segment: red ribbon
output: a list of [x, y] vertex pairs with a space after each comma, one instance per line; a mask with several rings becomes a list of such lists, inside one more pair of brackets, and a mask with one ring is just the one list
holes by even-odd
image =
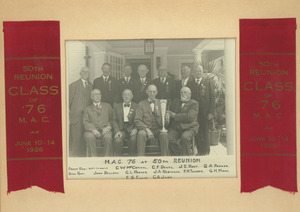
[[240, 112], [241, 134], [241, 192], [251, 192], [255, 190], [269, 185], [286, 191], [297, 192], [296, 159], [296, 102], [295, 41], [296, 19], [291, 18], [289, 19], [266, 19], [252, 20], [244, 19], [240, 20]]
[[8, 192], [24, 189], [33, 186], [38, 186], [49, 191], [60, 192], [64, 192], [63, 180], [62, 157], [61, 102], [60, 53], [60, 45], [59, 22], [55, 21], [32, 21], [30, 22], [4, 22], [5, 65], [6, 115], [7, 157]]

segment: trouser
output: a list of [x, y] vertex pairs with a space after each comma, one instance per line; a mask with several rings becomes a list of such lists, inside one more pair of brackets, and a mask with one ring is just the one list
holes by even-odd
[[[113, 144], [112, 133], [110, 132], [108, 132], [104, 134], [99, 138], [101, 140], [103, 147], [104, 145], [104, 150], [105, 154], [104, 154], [106, 157], [113, 156], [113, 147], [112, 142]], [[84, 135], [85, 140], [87, 145], [88, 152], [90, 153], [91, 157], [96, 157], [97, 155], [96, 142], [97, 138], [96, 137], [92, 132], [86, 131]]]
[[197, 146], [198, 154], [201, 155], [209, 155], [210, 151], [210, 147], [209, 134], [208, 122], [207, 118], [202, 115], [203, 116], [198, 117], [199, 129], [198, 133], [195, 138]]
[[176, 130], [172, 128], [168, 131], [169, 142], [170, 154], [174, 156], [180, 156], [178, 155], [187, 156], [192, 154], [191, 145], [192, 140], [195, 135], [195, 132], [191, 130]]
[[122, 132], [122, 136], [114, 139], [114, 140], [113, 144], [114, 156], [122, 156], [123, 154], [123, 147], [124, 139], [127, 138], [128, 144], [129, 157], [130, 156], [136, 156], [137, 150], [137, 135], [130, 135], [130, 133], [124, 131], [120, 131]]
[[70, 133], [69, 150], [70, 156], [75, 157], [81, 157], [85, 156], [86, 148], [86, 146], [83, 137], [83, 130], [84, 132], [83, 126], [81, 121], [78, 121], [78, 122], [74, 124], [70, 124]]
[[[161, 156], [167, 156], [169, 155], [168, 138], [168, 134], [166, 133], [160, 133], [160, 129], [151, 129], [152, 133], [153, 133], [155, 138], [158, 138], [160, 144], [161, 152]], [[145, 153], [146, 143], [148, 139], [148, 136], [146, 131], [144, 130], [139, 130], [137, 136], [137, 152], [138, 156], [145, 156]]]

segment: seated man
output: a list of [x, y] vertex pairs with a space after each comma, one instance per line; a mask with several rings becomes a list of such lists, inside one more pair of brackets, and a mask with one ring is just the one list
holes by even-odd
[[134, 126], [134, 121], [137, 105], [137, 104], [131, 101], [133, 97], [132, 91], [129, 89], [125, 89], [122, 94], [123, 102], [118, 104], [114, 105], [113, 113], [114, 117], [113, 127], [115, 135], [114, 136], [114, 148], [115, 156], [122, 156], [123, 152], [123, 142], [125, 138], [128, 138], [128, 142], [129, 156], [136, 156], [136, 138], [137, 130]]
[[199, 125], [197, 121], [198, 109], [198, 104], [195, 100], [191, 99], [191, 90], [187, 87], [182, 87], [180, 93], [180, 99], [176, 99], [171, 103], [170, 110], [167, 114], [167, 118], [170, 118], [170, 128], [168, 132], [169, 142], [169, 147], [172, 155], [191, 155], [191, 142], [193, 138], [198, 132]]
[[138, 156], [145, 156], [145, 149], [147, 140], [153, 140], [154, 138], [158, 138], [160, 143], [161, 151], [162, 156], [168, 156], [168, 137], [167, 133], [159, 133], [162, 128], [162, 121], [160, 105], [160, 101], [155, 98], [157, 94], [157, 89], [155, 85], [149, 85], [146, 91], [148, 98], [140, 102], [138, 105], [134, 122], [135, 125], [138, 130], [137, 141], [137, 150]]
[[93, 102], [90, 106], [88, 106], [84, 109], [83, 118], [83, 125], [85, 130], [84, 137], [87, 144], [87, 148], [91, 155], [93, 157], [97, 156], [96, 145], [96, 139], [100, 139], [104, 147], [105, 156], [112, 156], [113, 149], [112, 146], [112, 142], [111, 123], [113, 120], [113, 112], [110, 104], [101, 102], [101, 92], [97, 89], [93, 89], [91, 92], [91, 98]]

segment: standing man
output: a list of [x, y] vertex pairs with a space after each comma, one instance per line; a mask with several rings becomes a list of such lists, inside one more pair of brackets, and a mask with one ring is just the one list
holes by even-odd
[[142, 64], [138, 66], [138, 72], [139, 78], [134, 81], [133, 92], [134, 97], [133, 100], [134, 102], [138, 103], [143, 100], [147, 98], [146, 90], [147, 88], [150, 84], [150, 79], [147, 79], [146, 76], [149, 70], [148, 69], [146, 65]]
[[114, 120], [113, 124], [114, 134], [114, 144], [115, 144], [114, 148], [115, 156], [122, 156], [123, 152], [123, 143], [125, 138], [129, 139], [128, 140], [128, 144], [129, 156], [136, 156], [137, 149], [136, 151], [137, 145], [136, 140], [137, 130], [134, 125], [134, 121], [137, 105], [137, 104], [131, 101], [133, 97], [132, 91], [128, 89], [125, 89], [122, 94], [123, 102], [116, 104], [115, 105], [113, 110]]
[[198, 104], [195, 100], [191, 99], [191, 90], [187, 87], [183, 87], [181, 90], [181, 95], [180, 99], [176, 99], [171, 103], [170, 110], [168, 112], [170, 120], [170, 128], [168, 132], [169, 142], [169, 147], [172, 155], [176, 156], [180, 155], [184, 156], [191, 155], [191, 144], [193, 137], [197, 134], [199, 126], [197, 121], [198, 109]]
[[175, 95], [175, 83], [173, 79], [169, 77], [167, 73], [167, 69], [163, 66], [160, 66], [158, 70], [158, 75], [159, 77], [154, 80], [153, 79], [153, 84], [156, 85], [156, 86], [158, 90], [157, 98], [160, 99], [170, 99], [170, 100], [174, 99]]
[[132, 73], [132, 69], [131, 65], [125, 65], [123, 69], [124, 77], [118, 80], [117, 83], [117, 103], [123, 102], [122, 94], [125, 89], [130, 89], [132, 92], [133, 88], [133, 84], [134, 85], [132, 77], [131, 78]]
[[191, 75], [191, 71], [190, 67], [186, 65], [182, 65], [181, 70], [181, 75], [182, 79], [181, 80], [177, 80], [176, 82], [176, 86], [175, 90], [176, 88], [175, 96], [176, 98], [180, 98], [181, 93], [180, 95], [181, 88], [185, 87], [189, 87], [189, 82], [190, 82], [194, 79], [189, 75]]
[[146, 91], [148, 98], [144, 100], [139, 103], [136, 111], [135, 122], [134, 120], [135, 125], [138, 130], [137, 141], [137, 150], [138, 156], [145, 156], [145, 149], [147, 140], [153, 140], [154, 138], [158, 138], [160, 144], [161, 150], [161, 156], [165, 156], [169, 155], [168, 144], [168, 134], [164, 132], [162, 134], [160, 131], [162, 128], [161, 106], [159, 100], [155, 98], [157, 94], [157, 89], [155, 85], [149, 85]]
[[103, 102], [111, 104], [111, 106], [112, 106], [116, 99], [117, 89], [117, 81], [115, 77], [110, 76], [111, 72], [111, 65], [108, 63], [104, 63], [102, 66], [101, 71], [102, 69], [103, 75], [100, 77], [95, 79], [93, 83], [93, 89], [99, 89], [102, 95], [102, 100]]
[[93, 89], [91, 92], [91, 98], [93, 102], [92, 104], [88, 106], [84, 109], [83, 118], [83, 125], [85, 129], [84, 137], [87, 144], [88, 151], [92, 157], [97, 157], [96, 143], [96, 139], [100, 139], [104, 148], [105, 156], [113, 156], [113, 151], [112, 140], [111, 124], [113, 121], [113, 112], [110, 104], [101, 102], [101, 92], [97, 89]]
[[90, 105], [91, 100], [90, 99], [90, 93], [92, 89], [92, 85], [89, 81], [89, 71], [88, 67], [82, 67], [80, 71], [80, 79], [74, 82], [69, 85], [69, 108], [70, 130], [70, 139], [69, 144], [70, 156], [75, 157], [81, 157], [85, 155], [85, 150], [86, 146], [83, 137], [83, 127], [82, 123], [83, 111], [86, 106]]
[[199, 104], [198, 122], [199, 124], [199, 131], [195, 139], [197, 144], [198, 154], [201, 155], [209, 155], [210, 151], [209, 130], [209, 121], [214, 118], [215, 108], [215, 92], [210, 80], [204, 78], [204, 75], [202, 66], [197, 66], [194, 73], [195, 77], [194, 81], [189, 82], [189, 86], [192, 92], [192, 99], [196, 100]]

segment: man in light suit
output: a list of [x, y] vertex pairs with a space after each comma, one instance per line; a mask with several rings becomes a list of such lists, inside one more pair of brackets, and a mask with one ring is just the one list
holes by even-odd
[[80, 79], [74, 82], [69, 85], [69, 109], [70, 131], [70, 140], [69, 144], [70, 156], [75, 157], [81, 157], [85, 155], [85, 150], [86, 146], [83, 137], [83, 131], [84, 131], [82, 123], [83, 111], [86, 106], [90, 105], [91, 100], [90, 99], [90, 93], [92, 89], [92, 85], [89, 81], [89, 71], [88, 67], [82, 67], [80, 71]]
[[137, 149], [136, 151], [137, 145], [136, 140], [137, 130], [134, 125], [134, 121], [137, 105], [137, 104], [131, 101], [133, 97], [132, 91], [129, 89], [125, 89], [122, 94], [123, 102], [114, 105], [113, 113], [114, 117], [113, 127], [114, 131], [114, 148], [115, 156], [122, 156], [123, 152], [123, 143], [125, 138], [129, 139], [128, 140], [128, 144], [129, 156], [136, 156]]
[[156, 86], [158, 90], [157, 98], [160, 99], [174, 99], [175, 95], [175, 83], [173, 79], [168, 76], [167, 70], [164, 66], [160, 66], [158, 70], [158, 75], [159, 77], [154, 80], [153, 79], [153, 84], [156, 85]]
[[145, 149], [147, 140], [151, 141], [155, 138], [158, 138], [160, 144], [161, 150], [161, 156], [165, 156], [169, 155], [168, 144], [168, 133], [161, 133], [162, 125], [161, 108], [159, 100], [155, 98], [157, 94], [157, 89], [155, 85], [149, 85], [146, 91], [148, 98], [144, 100], [139, 103], [136, 111], [135, 122], [134, 120], [135, 125], [138, 130], [137, 141], [137, 148], [138, 156], [145, 156]]
[[134, 82], [132, 76], [132, 67], [129, 65], [125, 65], [123, 69], [124, 77], [118, 80], [117, 83], [117, 93], [116, 102], [118, 103], [123, 102], [122, 94], [125, 89], [131, 89], [129, 90], [133, 91]]
[[199, 126], [197, 121], [198, 109], [198, 104], [195, 100], [191, 99], [191, 90], [187, 87], [183, 87], [181, 90], [181, 95], [180, 99], [176, 99], [172, 102], [170, 107], [170, 111], [168, 111], [168, 116], [171, 120], [170, 121], [170, 128], [168, 132], [169, 142], [169, 147], [172, 155], [183, 155], [181, 156], [191, 155], [191, 142], [194, 136], [197, 134]]
[[209, 155], [210, 151], [209, 130], [209, 121], [214, 118], [215, 108], [215, 92], [211, 80], [205, 78], [204, 75], [202, 66], [197, 66], [194, 73], [195, 79], [187, 84], [191, 88], [192, 94], [192, 99], [196, 100], [199, 104], [198, 120], [199, 126], [199, 131], [195, 138], [199, 155]]
[[180, 98], [181, 93], [180, 95], [181, 88], [185, 87], [189, 87], [189, 81], [190, 83], [193, 79], [191, 75], [191, 71], [190, 67], [186, 65], [182, 65], [181, 70], [181, 75], [182, 79], [181, 80], [177, 80], [175, 83], [175, 97], [178, 98]]
[[111, 106], [107, 103], [101, 102], [101, 92], [97, 89], [93, 89], [91, 92], [91, 98], [93, 102], [92, 104], [88, 106], [84, 109], [83, 118], [83, 123], [85, 130], [84, 137], [87, 144], [88, 151], [92, 157], [97, 156], [96, 145], [96, 139], [100, 139], [104, 148], [105, 156], [113, 156], [113, 146], [112, 141], [113, 143], [111, 128], [111, 124], [113, 121], [113, 112]]
[[108, 63], [104, 63], [101, 68], [103, 75], [100, 77], [95, 79], [93, 83], [93, 89], [99, 89], [102, 95], [102, 102], [108, 103], [112, 106], [115, 101], [116, 101], [117, 93], [117, 81], [115, 77], [110, 76], [111, 72], [111, 65]]
[[147, 98], [146, 90], [149, 85], [151, 84], [151, 80], [146, 77], [149, 70], [148, 69], [146, 65], [142, 64], [138, 66], [138, 70], [139, 78], [134, 80], [133, 91], [134, 98], [133, 99], [134, 102], [138, 103], [143, 100]]

